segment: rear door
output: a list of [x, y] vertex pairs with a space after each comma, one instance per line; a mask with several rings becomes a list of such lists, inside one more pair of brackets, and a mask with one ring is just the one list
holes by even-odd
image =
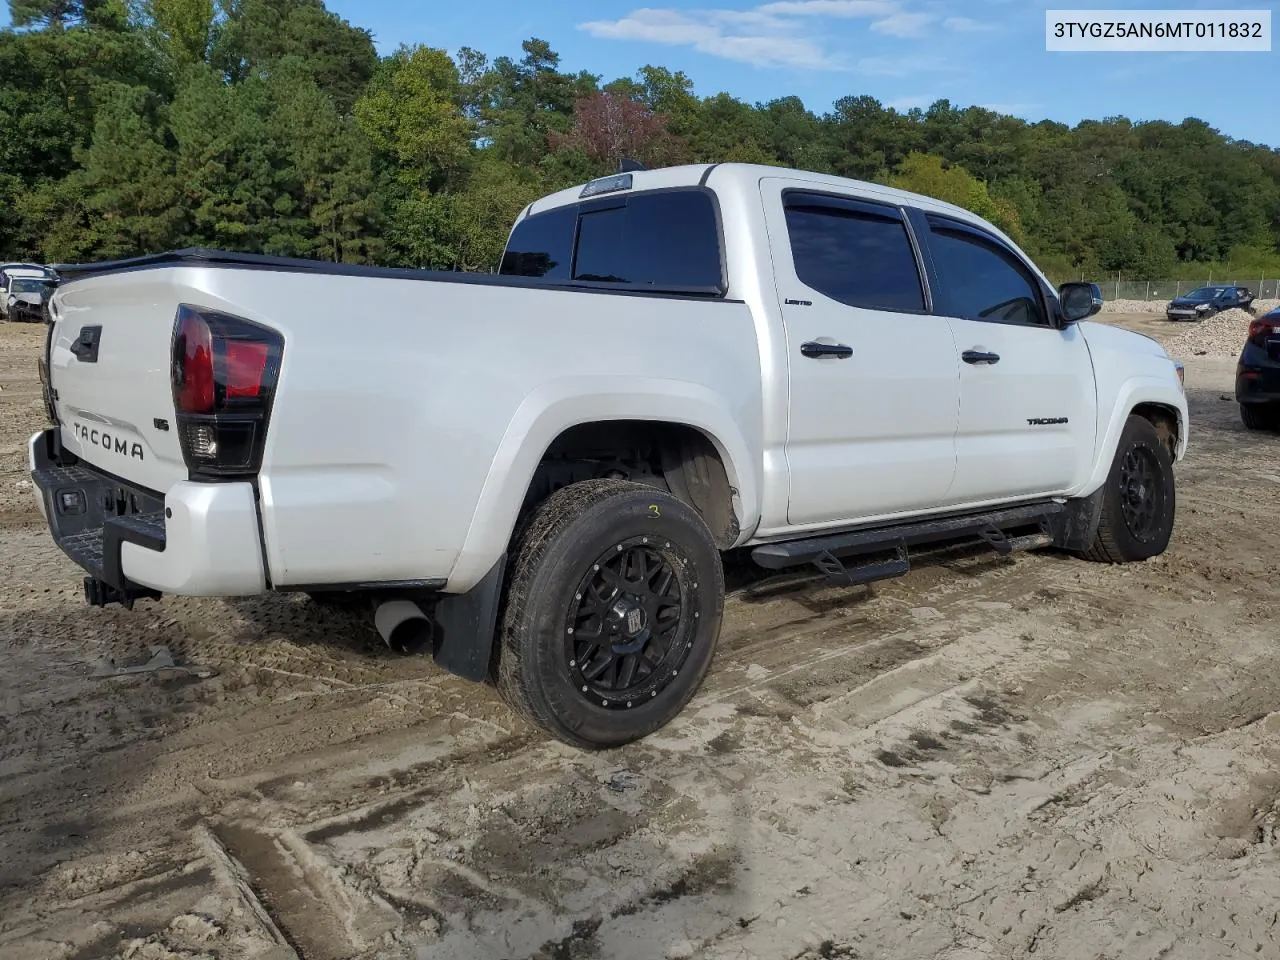
[[969, 223], [943, 216], [915, 213], [912, 220], [922, 224], [937, 281], [937, 310], [950, 320], [959, 359], [959, 423], [956, 438], [957, 471], [947, 499], [955, 506], [1062, 493], [1084, 479], [1081, 472], [1089, 467], [1096, 429], [1096, 392], [1091, 357], [1078, 324], [1059, 329], [1052, 322], [1051, 294], [1018, 252], [990, 232]]
[[899, 207], [777, 177], [761, 181], [785, 338], [789, 373], [789, 420], [786, 447], [790, 481], [788, 523], [794, 526], [866, 519], [935, 507], [948, 490], [954, 470], [959, 382], [955, 344], [946, 318], [930, 315], [919, 255]]
[[173, 269], [152, 269], [75, 280], [57, 289], [50, 307], [55, 317], [49, 340], [49, 376], [64, 447], [97, 468], [136, 485], [164, 494], [172, 484], [189, 477], [177, 436], [170, 376], [172, 335], [178, 301]]

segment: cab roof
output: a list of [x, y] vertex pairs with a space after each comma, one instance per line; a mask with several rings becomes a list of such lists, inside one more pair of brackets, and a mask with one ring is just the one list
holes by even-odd
[[611, 175], [550, 194], [530, 204], [520, 218], [581, 201], [584, 188], [617, 177], [631, 176], [630, 192], [679, 187], [706, 185], [718, 191], [753, 190], [761, 179], [776, 177], [799, 180], [817, 187], [849, 191], [891, 203], [909, 205], [990, 227], [982, 218], [963, 208], [934, 198], [879, 184], [808, 171], [767, 165], [739, 163], [690, 164]]

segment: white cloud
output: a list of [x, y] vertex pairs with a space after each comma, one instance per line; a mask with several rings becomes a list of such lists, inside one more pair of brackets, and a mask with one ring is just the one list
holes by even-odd
[[580, 24], [578, 28], [598, 38], [639, 40], [671, 45], [690, 46], [702, 52], [727, 59], [760, 65], [788, 66], [812, 69], [837, 69], [837, 65], [814, 40], [797, 34], [791, 24], [758, 9], [751, 11], [713, 10], [681, 12], [669, 9], [639, 9], [616, 21], [594, 21]]
[[998, 30], [998, 25], [992, 23], [981, 21], [968, 17], [949, 17], [944, 22], [945, 28], [958, 32], [986, 32]]
[[935, 60], [870, 56], [853, 65], [845, 52], [835, 52], [834, 21], [863, 19], [874, 33], [897, 38], [919, 38], [940, 22], [952, 30], [973, 31], [984, 27], [978, 20], [904, 9], [905, 0], [772, 0], [747, 9], [707, 8], [701, 9], [639, 8], [616, 20], [596, 20], [578, 24], [578, 29], [601, 39], [630, 40], [689, 47], [706, 54], [760, 66], [779, 66], [812, 70], [854, 70], [878, 76], [902, 76], [948, 68]]
[[907, 38], [921, 36], [925, 28], [936, 19], [933, 15], [924, 13], [896, 12], [889, 16], [872, 23], [871, 29], [875, 31], [893, 36]]

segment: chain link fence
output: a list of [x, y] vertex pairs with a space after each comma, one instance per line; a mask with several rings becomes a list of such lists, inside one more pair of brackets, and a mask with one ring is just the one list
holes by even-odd
[[1236, 286], [1245, 287], [1252, 291], [1257, 300], [1280, 299], [1280, 278], [1271, 279], [1261, 278], [1204, 278], [1195, 280], [1162, 280], [1140, 281], [1117, 279], [1095, 281], [1101, 289], [1105, 300], [1167, 301], [1203, 286]]

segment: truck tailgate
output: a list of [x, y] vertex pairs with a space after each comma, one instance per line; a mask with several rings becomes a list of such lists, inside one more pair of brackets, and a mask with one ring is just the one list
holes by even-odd
[[93, 466], [140, 487], [163, 493], [174, 483], [188, 478], [176, 427], [171, 382], [171, 344], [176, 312], [183, 293], [173, 270], [141, 270], [78, 280], [58, 289], [51, 305], [54, 321], [49, 341], [49, 378], [64, 447]]

